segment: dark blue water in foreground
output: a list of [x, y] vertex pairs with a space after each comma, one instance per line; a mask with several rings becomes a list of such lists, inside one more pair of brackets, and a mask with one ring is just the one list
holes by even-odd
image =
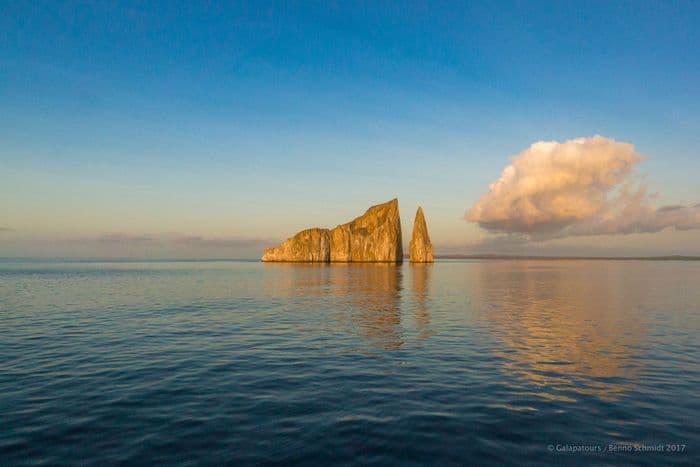
[[17, 464], [307, 464], [492, 464], [613, 463], [655, 465], [700, 465], [700, 262], [602, 261], [491, 261], [440, 262], [431, 266], [349, 265], [281, 265], [239, 262], [0, 262], [0, 464]]

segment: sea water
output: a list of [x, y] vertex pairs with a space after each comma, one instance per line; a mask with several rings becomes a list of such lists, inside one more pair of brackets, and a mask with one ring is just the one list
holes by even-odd
[[322, 265], [221, 261], [73, 261], [5, 260], [0, 263], [0, 464], [33, 464], [305, 464], [512, 464], [549, 465], [554, 463], [672, 465], [700, 465], [700, 261], [531, 260], [440, 261], [430, 265], [346, 264]]

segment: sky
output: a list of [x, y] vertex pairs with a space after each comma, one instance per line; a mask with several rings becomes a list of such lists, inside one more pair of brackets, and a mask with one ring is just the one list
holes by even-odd
[[[362, 214], [368, 206], [399, 197], [405, 243], [409, 241], [415, 209], [422, 205], [436, 252], [579, 255], [700, 254], [700, 183], [700, 2], [377, 2], [216, 2], [0, 1], [0, 230], [0, 256], [157, 257], [256, 258], [264, 248], [310, 226], [333, 227]], [[589, 178], [573, 177], [585, 165]]]

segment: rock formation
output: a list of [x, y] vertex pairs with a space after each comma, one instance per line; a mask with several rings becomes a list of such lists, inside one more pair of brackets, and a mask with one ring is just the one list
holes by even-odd
[[348, 223], [340, 225], [331, 230], [317, 228], [305, 230], [288, 239], [279, 246], [266, 249], [261, 261], [318, 262], [402, 262], [403, 256], [401, 229], [397, 198], [388, 202], [371, 207], [361, 216]]
[[422, 208], [420, 206], [417, 211], [414, 223], [412, 237], [409, 247], [409, 257], [411, 262], [422, 263], [433, 262], [433, 253], [432, 244], [429, 236], [425, 219]]
[[361, 216], [346, 224], [340, 225], [330, 231], [330, 262], [401, 262], [403, 258], [402, 237], [397, 198], [388, 202], [371, 207]]
[[285, 241], [277, 247], [271, 247], [266, 249], [262, 257], [262, 261], [312, 262], [328, 262], [330, 257], [330, 248], [329, 233], [328, 229], [311, 228], [300, 232]]

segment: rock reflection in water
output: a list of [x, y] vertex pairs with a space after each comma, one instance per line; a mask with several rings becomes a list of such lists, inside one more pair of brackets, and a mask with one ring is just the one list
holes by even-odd
[[355, 331], [367, 338], [368, 342], [372, 345], [387, 348], [395, 348], [402, 345], [400, 297], [402, 274], [401, 266], [388, 263], [343, 263], [330, 265], [329, 285], [332, 293], [348, 306], [350, 317]]
[[426, 338], [432, 336], [433, 332], [430, 328], [429, 295], [430, 278], [431, 278], [433, 263], [410, 263], [410, 270], [412, 278], [412, 283], [413, 314], [418, 338]]
[[402, 267], [393, 263], [332, 263], [328, 264], [308, 263], [265, 263], [265, 267], [270, 271], [267, 288], [269, 295], [280, 301], [277, 305], [282, 308], [287, 306], [286, 300], [294, 300], [296, 304], [307, 305], [310, 312], [329, 313], [330, 320], [324, 319], [319, 320], [329, 327], [328, 332], [336, 332], [348, 325], [350, 333], [356, 333], [364, 337], [370, 345], [386, 348], [397, 348], [403, 344], [401, 328], [401, 306], [400, 302], [402, 274]]

